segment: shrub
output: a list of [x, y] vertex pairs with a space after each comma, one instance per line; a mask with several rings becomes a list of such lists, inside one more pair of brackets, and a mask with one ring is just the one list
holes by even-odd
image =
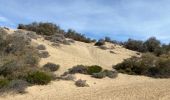
[[93, 72], [92, 77], [101, 79], [106, 77], [106, 73], [104, 72], [100, 72], [98, 73], [94, 73]]
[[8, 86], [9, 82], [9, 80], [1, 76], [0, 79], [0, 89]]
[[87, 74], [87, 67], [83, 65], [79, 65], [75, 66], [69, 69], [69, 73], [72, 74], [79, 73], [83, 74]]
[[25, 93], [25, 88], [29, 86], [29, 83], [23, 80], [12, 80], [9, 84], [7, 89], [20, 93]]
[[153, 37], [149, 38], [149, 39], [145, 41], [144, 45], [146, 45], [148, 51], [150, 52], [154, 52], [156, 48], [159, 48], [160, 46], [160, 41], [155, 38], [156, 37]]
[[30, 72], [26, 78], [27, 82], [31, 83], [32, 84], [44, 85], [49, 83], [52, 79], [51, 76], [44, 72], [38, 71], [34, 71], [36, 72]]
[[65, 80], [69, 80], [73, 81], [77, 78], [72, 74], [68, 74], [64, 75], [61, 75], [61, 79]]
[[145, 52], [147, 48], [145, 48], [147, 47], [143, 45], [143, 41], [138, 40], [128, 39], [128, 41], [124, 43], [124, 47], [128, 49], [140, 52]]
[[110, 78], [116, 78], [118, 76], [118, 72], [116, 71], [104, 70], [103, 73], [105, 73], [106, 76]]
[[134, 75], [144, 75], [152, 77], [156, 77], [165, 78], [170, 77], [170, 66], [169, 68], [170, 62], [170, 58], [164, 56], [156, 57], [155, 55], [147, 53], [148, 54], [143, 54], [142, 57], [137, 58], [135, 57], [129, 59], [123, 60], [125, 61], [121, 63], [114, 66], [112, 67], [114, 68], [120, 72]]
[[95, 43], [95, 46], [100, 46], [105, 45], [105, 41], [103, 39], [99, 39], [101, 40], [97, 40], [99, 41]]
[[46, 47], [45, 46], [41, 44], [42, 45], [38, 45], [36, 48], [39, 50], [46, 50]]
[[39, 51], [39, 57], [42, 58], [46, 58], [50, 56], [48, 52], [49, 51]]
[[82, 80], [80, 79], [76, 81], [75, 84], [77, 87], [88, 87], [89, 86], [86, 82], [86, 80]]
[[87, 73], [91, 75], [94, 73], [98, 73], [102, 71], [102, 67], [101, 67], [97, 65], [94, 65], [87, 67]]
[[103, 45], [98, 47], [103, 50], [107, 50], [108, 48], [105, 46]]
[[70, 38], [74, 40], [83, 42], [88, 43], [90, 43], [94, 41], [92, 40], [91, 39], [86, 37], [82, 34], [75, 31], [71, 29], [69, 29], [65, 35], [66, 38]]
[[51, 71], [57, 71], [58, 70], [60, 66], [53, 63], [50, 63], [50, 62], [46, 64], [42, 67]]
[[49, 35], [47, 36], [55, 34], [56, 33], [63, 33], [65, 32], [61, 29], [60, 28], [60, 27], [52, 23], [44, 22], [46, 23], [40, 22], [41, 23], [34, 22], [32, 23], [27, 25], [21, 24], [18, 25], [18, 29], [23, 29], [36, 32], [38, 34], [45, 35]]

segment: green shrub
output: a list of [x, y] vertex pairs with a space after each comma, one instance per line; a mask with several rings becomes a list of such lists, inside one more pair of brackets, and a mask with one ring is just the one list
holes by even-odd
[[51, 71], [57, 71], [58, 70], [60, 66], [53, 63], [50, 63], [50, 62], [46, 64], [42, 67], [45, 69], [47, 69]]
[[44, 72], [38, 71], [34, 71], [36, 72], [30, 72], [26, 78], [27, 82], [31, 83], [32, 84], [44, 85], [49, 83], [52, 79], [51, 76]]
[[102, 67], [101, 67], [97, 65], [91, 65], [93, 66], [88, 66], [87, 69], [87, 73], [91, 75], [94, 73], [98, 73], [102, 71]]
[[9, 80], [3, 77], [0, 77], [0, 89], [8, 86], [9, 82]]

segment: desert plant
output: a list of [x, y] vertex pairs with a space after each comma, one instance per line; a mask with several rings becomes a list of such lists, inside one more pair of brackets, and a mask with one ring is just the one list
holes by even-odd
[[44, 69], [47, 69], [51, 71], [57, 71], [58, 70], [60, 66], [53, 63], [48, 62], [48, 63], [43, 66]]
[[105, 73], [106, 76], [110, 78], [116, 78], [118, 76], [118, 72], [117, 71], [105, 70], [102, 72]]
[[87, 74], [87, 67], [83, 65], [79, 65], [75, 66], [69, 69], [69, 73], [72, 74], [79, 73], [83, 74]]
[[61, 79], [65, 80], [69, 80], [73, 81], [77, 78], [72, 74], [65, 74], [67, 75], [63, 75], [59, 76], [61, 77]]
[[93, 66], [88, 66], [87, 69], [87, 73], [91, 75], [94, 73], [98, 73], [102, 71], [102, 67], [101, 67], [97, 65], [91, 65]]
[[106, 73], [104, 72], [100, 72], [98, 73], [94, 73], [93, 72], [92, 77], [101, 79], [106, 77]]
[[28, 76], [26, 78], [27, 82], [31, 83], [32, 84], [44, 85], [49, 83], [52, 79], [51, 76], [44, 72], [40, 71], [34, 71], [36, 72], [32, 72], [28, 73]]
[[75, 84], [77, 87], [88, 87], [89, 86], [86, 82], [86, 80], [84, 80], [80, 79], [76, 81]]
[[2, 76], [0, 78], [0, 89], [8, 86], [9, 82], [10, 81]]
[[38, 50], [46, 50], [46, 47], [43, 45], [41, 44], [36, 47]]
[[97, 40], [99, 41], [95, 43], [95, 46], [100, 46], [105, 45], [105, 41], [103, 39], [99, 39], [101, 40]]
[[48, 52], [49, 51], [39, 51], [39, 57], [42, 58], [46, 58], [50, 56]]

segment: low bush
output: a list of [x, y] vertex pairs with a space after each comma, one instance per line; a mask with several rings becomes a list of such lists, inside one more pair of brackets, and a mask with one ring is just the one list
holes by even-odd
[[46, 50], [46, 47], [43, 45], [41, 44], [36, 47], [38, 50]]
[[95, 43], [95, 46], [100, 46], [105, 45], [105, 40], [101, 39], [99, 40], [97, 40], [99, 41]]
[[50, 56], [48, 52], [49, 51], [39, 51], [39, 57], [42, 58], [48, 58]]
[[104, 72], [100, 72], [98, 73], [94, 73], [93, 72], [92, 77], [101, 79], [106, 77], [106, 73]]
[[105, 73], [106, 76], [110, 78], [116, 78], [118, 76], [118, 72], [117, 71], [105, 70], [102, 72]]
[[30, 85], [27, 81], [16, 79], [18, 80], [14, 80], [10, 81], [10, 82], [7, 88], [5, 89], [11, 90], [18, 93], [25, 93], [25, 89]]
[[138, 57], [134, 57], [129, 59], [123, 60], [125, 61], [121, 63], [114, 66], [112, 67], [114, 68], [118, 71], [122, 73], [125, 73], [133, 75], [144, 75], [152, 77], [155, 77], [166, 78], [170, 77], [170, 66], [169, 68], [170, 63], [170, 59], [168, 55], [166, 56], [162, 56], [158, 57], [152, 54], [148, 53], [147, 54], [143, 54], [142, 57], [136, 58]]
[[102, 67], [101, 67], [97, 65], [91, 65], [93, 66], [88, 66], [87, 69], [87, 73], [91, 75], [94, 73], [98, 73], [102, 71]]
[[50, 75], [44, 72], [40, 71], [36, 71], [34, 72], [30, 72], [26, 78], [27, 82], [28, 82], [32, 84], [45, 85], [49, 83], [52, 79]]
[[9, 80], [1, 76], [0, 79], [0, 89], [1, 89], [8, 86], [9, 82]]
[[79, 73], [83, 74], [87, 74], [87, 67], [83, 65], [79, 65], [75, 66], [69, 69], [69, 73], [72, 74]]
[[86, 80], [84, 80], [80, 79], [76, 81], [75, 84], [77, 87], [88, 87], [89, 86], [86, 82]]
[[59, 76], [61, 77], [61, 79], [65, 80], [69, 80], [73, 81], [77, 78], [72, 74], [65, 74], [67, 75], [63, 75]]
[[60, 66], [53, 63], [50, 63], [50, 62], [46, 64], [42, 67], [45, 69], [47, 69], [51, 71], [57, 71], [58, 70]]

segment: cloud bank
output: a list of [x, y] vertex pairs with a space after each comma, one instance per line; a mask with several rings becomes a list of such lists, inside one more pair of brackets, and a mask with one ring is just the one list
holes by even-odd
[[170, 27], [169, 29], [170, 23], [170, 0], [7, 0], [0, 0], [0, 25], [6, 25], [11, 27], [15, 27], [19, 23], [29, 23], [33, 21], [46, 21], [53, 22], [59, 25], [65, 29], [72, 28], [91, 37], [95, 38], [99, 38], [105, 36], [109, 36], [115, 39], [121, 40], [125, 40], [129, 38], [141, 39], [145, 39], [151, 36], [155, 36], [163, 42], [170, 42]]

